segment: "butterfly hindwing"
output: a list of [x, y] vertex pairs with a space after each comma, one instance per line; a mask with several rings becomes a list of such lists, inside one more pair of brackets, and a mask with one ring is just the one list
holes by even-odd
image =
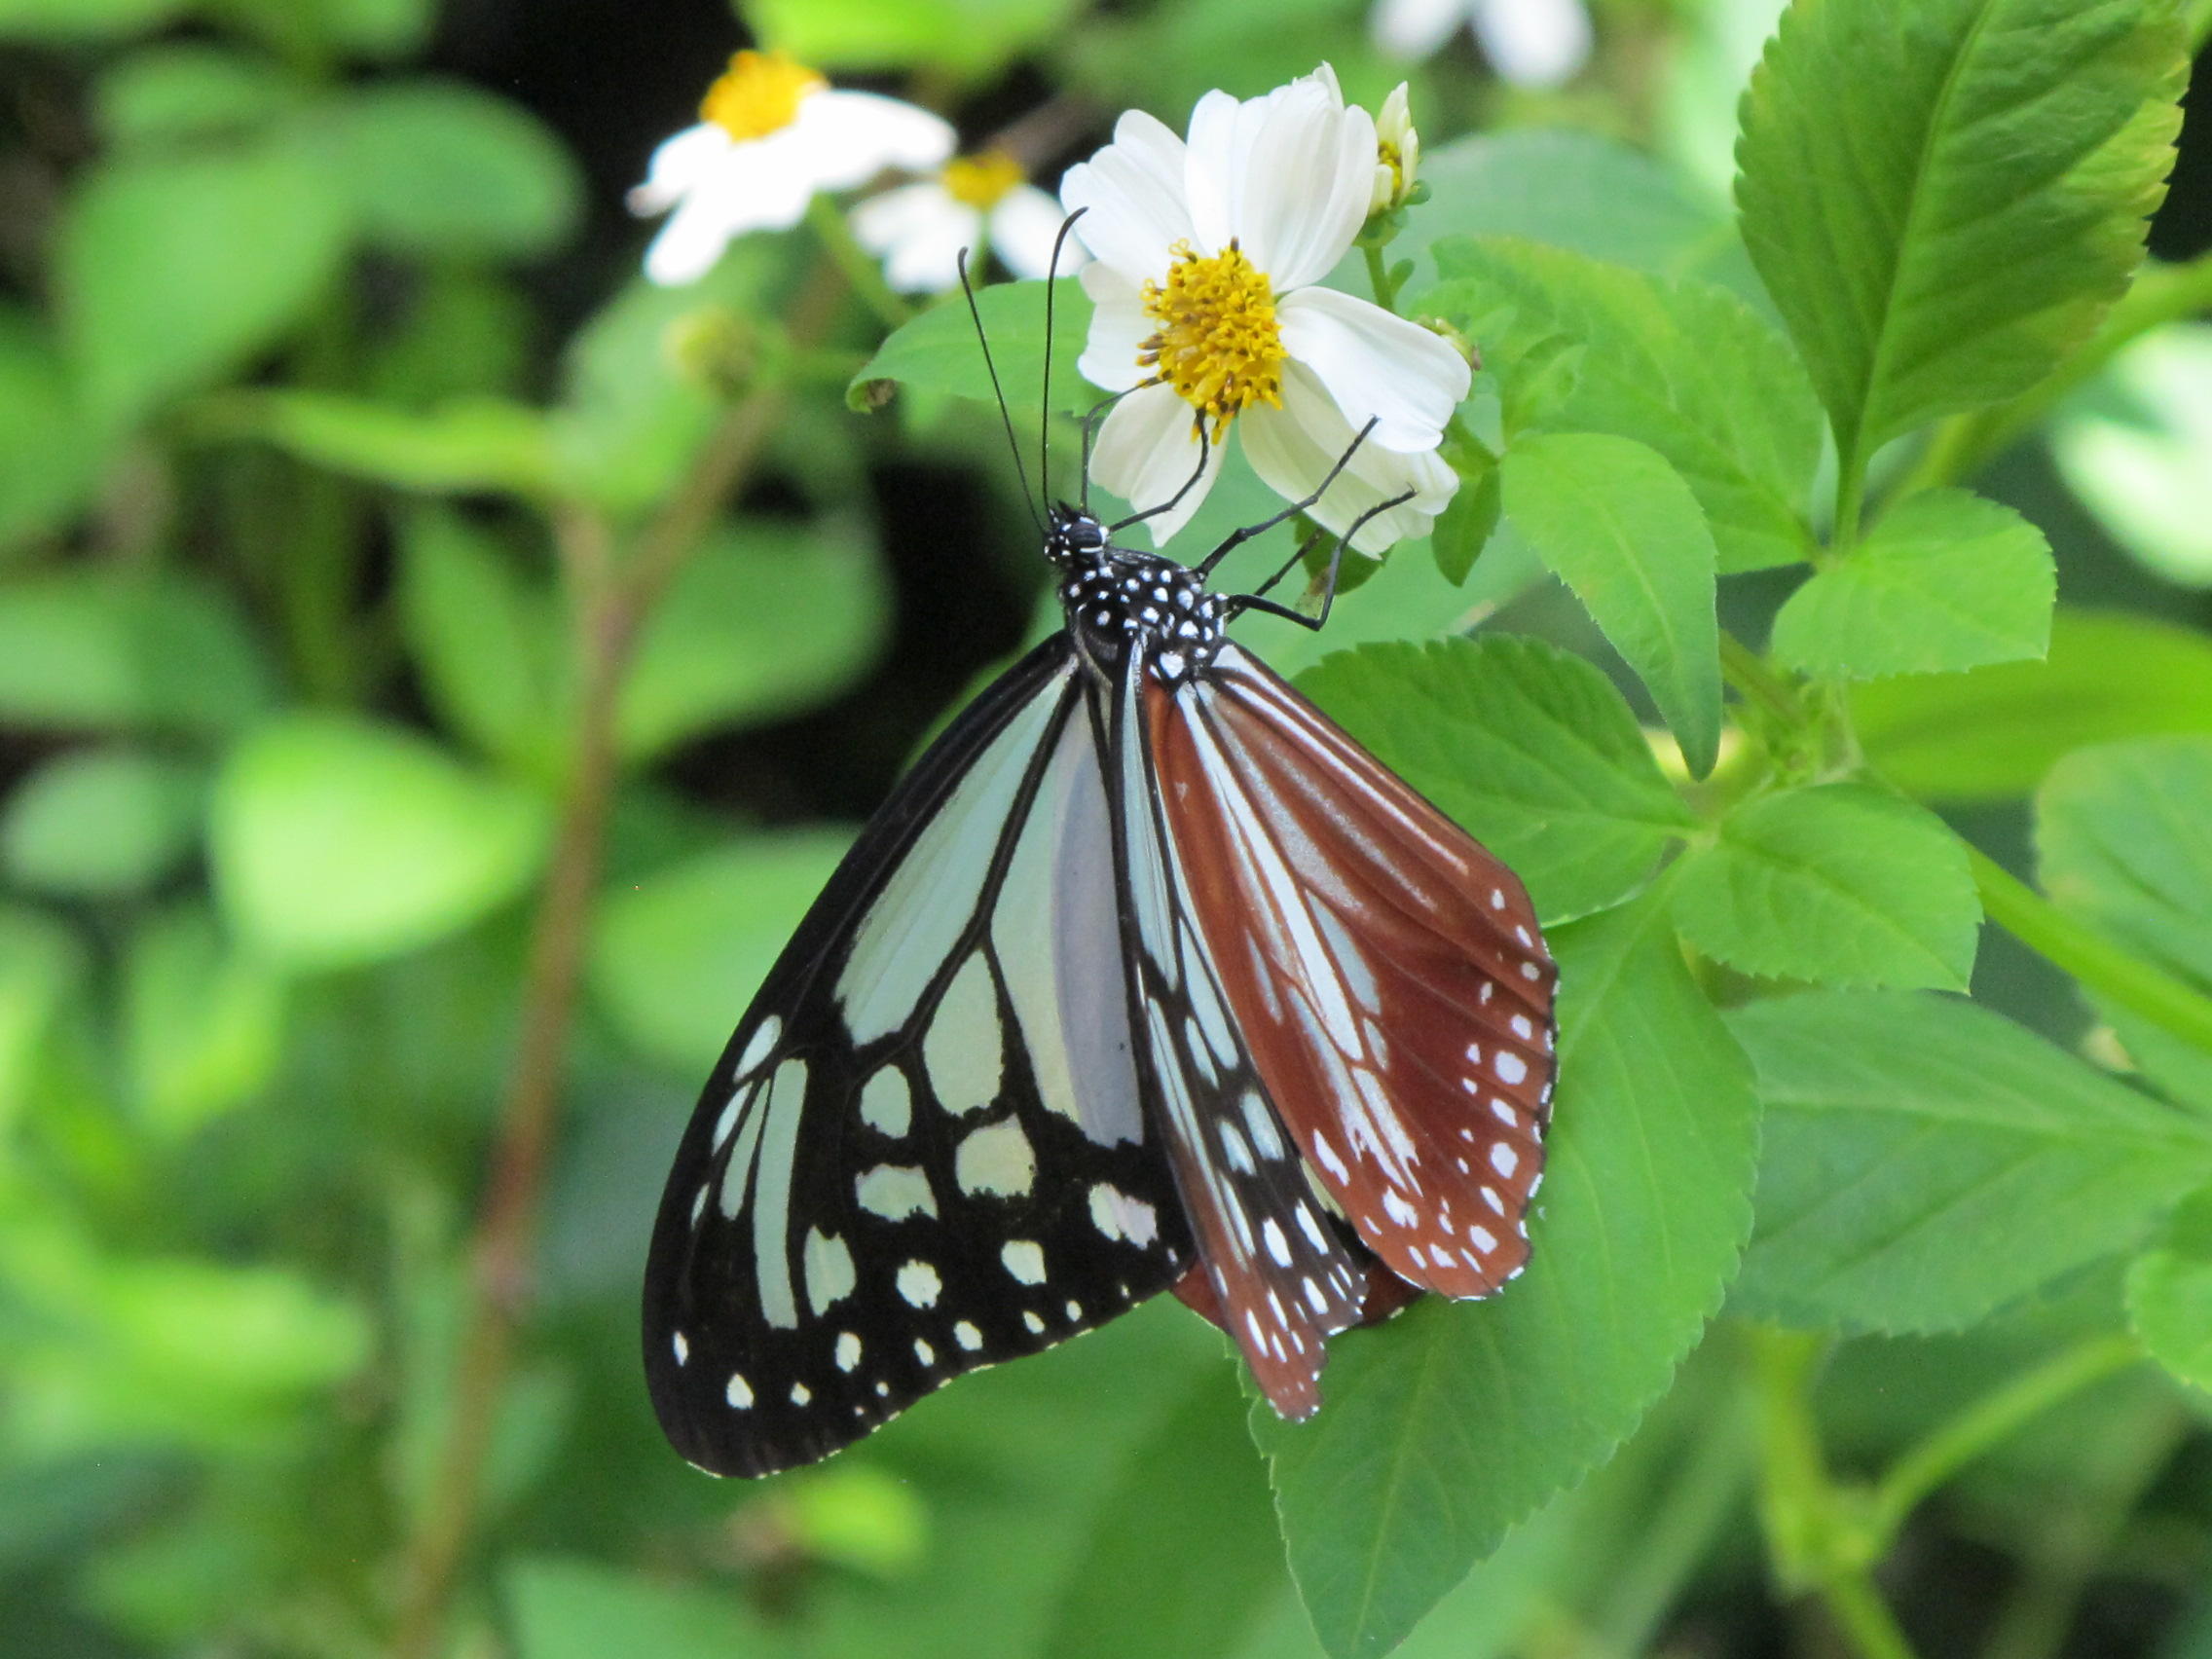
[[1040, 1349], [1108, 1319], [1171, 1283], [1193, 1256], [1166, 1150], [1146, 1126], [1125, 1011], [1106, 787], [1073, 655], [1061, 639], [1011, 670], [921, 760], [860, 838], [749, 1010], [693, 1118], [664, 1198], [647, 1272], [644, 1347], [654, 1402], [671, 1439], [691, 1461], [718, 1472], [758, 1474], [824, 1456], [964, 1371]]

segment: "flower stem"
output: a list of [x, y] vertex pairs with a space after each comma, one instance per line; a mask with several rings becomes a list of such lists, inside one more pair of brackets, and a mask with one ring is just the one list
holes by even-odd
[[856, 240], [843, 212], [827, 194], [818, 193], [811, 199], [806, 213], [807, 222], [853, 292], [865, 303], [887, 332], [896, 330], [912, 317], [915, 310], [890, 287], [874, 258]]
[[2212, 1053], [2212, 999], [2133, 955], [2061, 910], [1978, 849], [1968, 846], [1972, 866], [1988, 916], [2025, 944], [2075, 977], [2081, 984], [2205, 1052]]
[[1382, 246], [1373, 243], [1362, 243], [1362, 250], [1370, 282], [1378, 305], [1385, 311], [1395, 313], [1397, 297], [1396, 288], [1389, 276], [1385, 251]]

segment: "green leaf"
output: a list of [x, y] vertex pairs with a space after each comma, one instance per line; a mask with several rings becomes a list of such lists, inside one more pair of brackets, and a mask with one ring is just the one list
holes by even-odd
[[1031, 48], [1052, 41], [1075, 10], [1073, 0], [753, 0], [746, 18], [763, 43], [826, 70], [882, 70], [917, 64], [969, 79], [986, 78]]
[[339, 48], [369, 58], [398, 57], [424, 44], [435, 22], [435, 0], [316, 0], [313, 19], [322, 35]]
[[553, 252], [571, 236], [582, 208], [584, 192], [574, 162], [553, 134], [520, 106], [460, 83], [419, 78], [357, 91], [320, 114], [311, 133], [329, 165], [329, 179], [350, 200], [364, 235], [372, 243], [403, 255], [445, 258], [535, 258]]
[[1700, 951], [1749, 974], [1838, 985], [1967, 989], [1982, 912], [1964, 845], [1938, 818], [1906, 800], [1858, 784], [1839, 783], [1753, 797], [1726, 816], [1714, 842], [1687, 855], [1673, 874], [1676, 920], [1685, 939]]
[[201, 735], [232, 732], [257, 718], [274, 700], [273, 678], [241, 617], [225, 592], [176, 572], [111, 571], [80, 567], [0, 583], [0, 719], [17, 725], [66, 731], [135, 729]]
[[211, 806], [210, 850], [217, 894], [241, 940], [276, 963], [302, 969], [336, 968], [396, 956], [456, 932], [515, 896], [535, 874], [545, 851], [549, 816], [539, 797], [471, 772], [412, 732], [343, 717], [302, 714], [269, 723], [241, 742], [226, 760]]
[[1812, 676], [1854, 680], [1966, 670], [1988, 664], [2041, 658], [2047, 652], [2056, 583], [2052, 556], [2041, 532], [2009, 508], [1961, 490], [1943, 489], [1910, 497], [1881, 520], [1844, 559], [1819, 571], [1786, 602], [1775, 622], [1772, 647], [1783, 662]]
[[1606, 434], [1537, 434], [1516, 443], [1502, 461], [1505, 510], [1550, 567], [1575, 593], [1607, 638], [1642, 681], [1676, 736], [1693, 775], [1703, 778], [1716, 757], [1721, 712], [1714, 595], [1716, 551], [1701, 506], [1673, 466], [1645, 445]]
[[670, 1584], [594, 1562], [539, 1556], [523, 1559], [505, 1573], [505, 1592], [519, 1659], [598, 1659], [614, 1652], [649, 1653], [656, 1659], [732, 1659], [739, 1653], [765, 1659], [796, 1650], [740, 1594]]
[[2177, 1378], [2198, 1389], [2212, 1392], [2212, 1191], [2199, 1191], [2181, 1203], [2157, 1241], [2131, 1264], [2126, 1278], [2126, 1303], [2130, 1325], [2152, 1357]]
[[303, 104], [307, 95], [304, 86], [268, 59], [205, 44], [188, 43], [148, 46], [120, 60], [100, 77], [96, 90], [97, 118], [110, 142], [119, 147], [170, 145], [251, 130]]
[[1737, 191], [1745, 239], [1832, 416], [1846, 468], [1862, 464], [1887, 440], [1938, 417], [2024, 391], [2093, 329], [2141, 259], [2146, 220], [2162, 197], [2188, 64], [2184, 36], [2170, 0], [2121, 0], [2086, 8], [2071, 0], [1925, 0], [1903, 9], [1884, 0], [1827, 0], [1789, 9], [1753, 77], [1743, 106]]
[[[1213, 1364], [1198, 1374], [1186, 1397], [1130, 1453], [1092, 1516], [1089, 1540], [1075, 1564], [1038, 1650], [1044, 1659], [1218, 1659], [1285, 1582], [1282, 1550], [1262, 1464], [1243, 1426], [1249, 1410], [1231, 1367]], [[1131, 1585], [1145, 1585], [1144, 1595], [1130, 1595]]]
[[559, 774], [562, 735], [570, 693], [553, 598], [528, 580], [497, 538], [450, 510], [426, 506], [404, 519], [400, 536], [399, 610], [405, 638], [432, 701], [445, 720], [490, 755], [531, 775], [549, 782]]
[[133, 749], [87, 750], [64, 753], [32, 771], [0, 807], [0, 870], [22, 888], [67, 898], [124, 897], [144, 891], [172, 871], [191, 851], [199, 830], [203, 781], [199, 768], [177, 758]]
[[2100, 747], [2073, 754], [2054, 766], [2036, 798], [2040, 880], [2052, 901], [2168, 967], [2212, 985], [2212, 736], [2173, 736]]
[[106, 437], [83, 417], [60, 357], [39, 322], [13, 308], [0, 307], [0, 559], [15, 545], [58, 532], [89, 503], [99, 483], [108, 457]]
[[1672, 281], [1512, 238], [1444, 240], [1434, 252], [1446, 281], [1423, 298], [1423, 310], [1442, 313], [1481, 348], [1485, 367], [1500, 383], [1509, 442], [1520, 424], [1542, 430], [1605, 432], [1651, 446], [1678, 471], [1705, 507], [1724, 572], [1801, 561], [1812, 543], [1803, 516], [1823, 442], [1820, 407], [1789, 348], [1773, 326], [1729, 292], [1699, 280]]
[[755, 519], [726, 525], [691, 557], [645, 627], [620, 703], [616, 734], [624, 757], [639, 761], [708, 730], [765, 721], [803, 710], [851, 682], [872, 659], [888, 627], [888, 587], [873, 545], [844, 525], [776, 528]]
[[1432, 200], [1409, 213], [1406, 231], [1387, 249], [1390, 259], [1416, 255], [1416, 273], [1406, 288], [1421, 312], [1437, 243], [1467, 237], [1514, 237], [1663, 276], [1697, 276], [1722, 284], [1752, 305], [1767, 305], [1763, 290], [1720, 203], [1676, 170], [1622, 142], [1581, 129], [1530, 127], [1508, 131], [1471, 135], [1423, 151], [1419, 177], [1431, 187]]
[[[915, 393], [956, 396], [991, 405], [993, 388], [974, 320], [962, 300], [950, 297], [921, 313], [893, 332], [847, 387], [847, 404], [859, 412], [881, 407], [899, 387]], [[999, 381], [1019, 431], [1032, 430], [1042, 404], [1045, 364], [1045, 282], [1028, 280], [985, 287], [975, 296]], [[1065, 276], [1052, 285], [1054, 406], [1086, 405], [1097, 395], [1074, 374], [1088, 329], [1091, 306], [1078, 279]]]
[[1502, 510], [1500, 478], [1496, 466], [1483, 463], [1478, 476], [1464, 479], [1432, 527], [1432, 551], [1438, 571], [1456, 586], [1464, 583], [1497, 527]]
[[250, 149], [168, 152], [111, 160], [93, 168], [72, 197], [59, 228], [55, 272], [64, 331], [89, 407], [118, 424], [133, 421], [169, 397], [215, 382], [278, 341], [335, 278], [347, 249], [348, 209], [311, 155], [295, 149], [266, 145]]
[[1522, 877], [1546, 923], [1583, 915], [1617, 902], [1647, 877], [1670, 840], [1685, 835], [1697, 822], [1665, 779], [1631, 711], [1600, 670], [1580, 658], [1530, 638], [1492, 635], [1428, 645], [1372, 645], [1330, 656], [1299, 677], [1298, 686], [1407, 781], [1466, 829]]
[[2051, 430], [2051, 452], [2064, 479], [2111, 536], [2147, 568], [2170, 581], [2199, 588], [2212, 586], [2212, 324], [2179, 323], [2156, 330], [2135, 341], [2117, 356], [2091, 393], [2072, 400]]
[[116, 39], [143, 32], [166, 21], [184, 9], [188, 0], [0, 0], [0, 38], [60, 43]]
[[124, 983], [124, 1049], [140, 1123], [162, 1138], [180, 1138], [257, 1095], [271, 1079], [281, 1051], [284, 1033], [284, 990], [280, 977], [230, 945], [208, 910], [195, 903], [155, 914], [142, 921], [130, 940]]
[[89, 971], [89, 956], [75, 936], [59, 922], [38, 910], [0, 901], [0, 1129], [10, 1125], [30, 1099], [45, 1040], [60, 1011], [80, 990]]
[[2168, 1205], [2212, 1175], [2212, 1140], [2199, 1124], [2163, 1109], [2016, 1026], [1969, 1003], [1923, 993], [1823, 991], [1749, 1005], [1727, 1018], [1756, 1067], [1765, 1115], [1754, 1236], [1736, 1288], [1735, 1306], [1750, 1314], [1800, 1325], [1922, 1333], [1969, 1326], [2070, 1270], [2134, 1244]]
[[1962, 675], [1891, 680], [1854, 687], [1850, 704], [1862, 747], [1889, 782], [1924, 801], [1964, 802], [2025, 796], [2062, 756], [2087, 745], [2158, 733], [2212, 732], [2212, 643], [2196, 632], [2142, 617], [2060, 608], [2054, 616], [2046, 661], [1992, 666]]
[[421, 414], [343, 393], [287, 388], [230, 391], [209, 400], [195, 413], [211, 428], [230, 436], [260, 439], [313, 465], [400, 489], [438, 495], [498, 492], [540, 500], [564, 494], [565, 477], [545, 416], [526, 405], [498, 397], [461, 397]]
[[1718, 1302], [1748, 1229], [1756, 1124], [1748, 1065], [1689, 977], [1660, 903], [1648, 901], [1560, 930], [1551, 940], [1561, 961], [1561, 1085], [1530, 1270], [1493, 1302], [1456, 1306], [1425, 1299], [1383, 1327], [1337, 1338], [1323, 1382], [1328, 1403], [1309, 1423], [1288, 1425], [1256, 1408], [1255, 1432], [1270, 1456], [1293, 1572], [1326, 1651], [1335, 1656], [1382, 1654], [1520, 1519], [1607, 1456], [1660, 1394]]
[[772, 964], [850, 846], [849, 833], [823, 830], [751, 836], [608, 891], [600, 905], [588, 967], [590, 983], [616, 1030], [637, 1051], [689, 1078], [709, 1070]]

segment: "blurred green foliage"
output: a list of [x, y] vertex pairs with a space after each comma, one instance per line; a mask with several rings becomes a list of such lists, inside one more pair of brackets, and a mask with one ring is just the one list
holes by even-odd
[[[2212, 1653], [2212, 684], [2207, 254], [2138, 265], [2168, 165], [2192, 27], [2162, 0], [1604, 0], [1594, 59], [1560, 89], [1501, 83], [1462, 34], [1425, 65], [1388, 63], [1356, 1], [758, 0], [682, 64], [668, 130], [747, 37], [933, 104], [1044, 167], [1086, 154], [1126, 106], [1180, 126], [1209, 88], [1252, 96], [1326, 58], [1368, 105], [1410, 76], [1429, 193], [1384, 251], [1405, 307], [1479, 349], [1477, 385], [1447, 452], [1465, 487], [1433, 536], [1361, 575], [1321, 637], [1255, 616], [1244, 638], [1526, 876], [1564, 962], [1561, 1104], [1531, 1272], [1493, 1304], [1426, 1305], [1337, 1344], [1318, 1419], [1286, 1426], [1248, 1398], [1218, 1336], [1171, 1304], [943, 1393], [831, 1463], [741, 1491], [682, 1466], [652, 1424], [636, 1360], [636, 1288], [652, 1203], [699, 1078], [866, 809], [955, 694], [1054, 609], [959, 304], [886, 314], [821, 227], [744, 240], [695, 287], [651, 288], [608, 187], [645, 162], [460, 71], [431, 0], [0, 0], [0, 1654], [1190, 1656], [2064, 1653]], [[1018, 434], [1043, 418], [1044, 288], [979, 294]], [[1273, 509], [1236, 461], [1177, 552]], [[1062, 281], [1054, 360], [1072, 380], [1088, 303]], [[1073, 492], [1073, 425], [1053, 413], [1054, 487]]]

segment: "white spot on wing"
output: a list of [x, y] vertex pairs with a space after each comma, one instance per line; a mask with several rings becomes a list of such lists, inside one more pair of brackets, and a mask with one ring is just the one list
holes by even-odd
[[1158, 1216], [1155, 1207], [1147, 1201], [1129, 1197], [1108, 1183], [1096, 1183], [1090, 1189], [1088, 1202], [1091, 1219], [1099, 1232], [1109, 1239], [1125, 1239], [1141, 1248], [1149, 1246], [1158, 1236]]
[[1499, 1142], [1491, 1149], [1490, 1161], [1493, 1168], [1502, 1176], [1509, 1178], [1516, 1172], [1519, 1160], [1517, 1152], [1509, 1145]]
[[973, 952], [945, 991], [923, 1040], [923, 1061], [938, 1101], [947, 1110], [957, 1113], [978, 1110], [989, 1104], [998, 1092], [1002, 1080], [1003, 1047], [997, 997], [986, 958], [980, 951]]
[[894, 1138], [904, 1137], [911, 1125], [911, 1087], [897, 1066], [886, 1064], [870, 1077], [863, 1089], [860, 1100], [860, 1113], [864, 1122], [887, 1136]]
[[1528, 1074], [1526, 1062], [1517, 1054], [1502, 1049], [1494, 1056], [1493, 1067], [1497, 1076], [1508, 1085], [1515, 1085], [1525, 1080]]
[[937, 1203], [926, 1173], [921, 1167], [883, 1164], [868, 1169], [856, 1179], [856, 1198], [862, 1208], [883, 1219], [896, 1221], [917, 1213], [937, 1217]]
[[1037, 1169], [1033, 1149], [1018, 1121], [1011, 1117], [972, 1131], [961, 1143], [955, 1157], [956, 1177], [961, 1190], [973, 1196], [1019, 1197], [1030, 1191]]
[[803, 1266], [808, 1303], [814, 1314], [819, 1317], [853, 1290], [857, 1281], [854, 1262], [849, 1248], [841, 1238], [810, 1228], [804, 1243]]
[[749, 1409], [754, 1403], [755, 1395], [747, 1378], [733, 1372], [725, 1388], [725, 1399], [731, 1407], [741, 1410]]
[[916, 1309], [926, 1309], [935, 1305], [941, 1291], [941, 1279], [934, 1267], [924, 1262], [909, 1260], [899, 1269], [896, 1280], [897, 1290], [903, 1300]]
[[834, 1352], [834, 1360], [839, 1370], [849, 1374], [856, 1368], [862, 1356], [862, 1342], [854, 1332], [844, 1332], [838, 1337]]
[[1419, 1219], [1418, 1211], [1394, 1189], [1385, 1188], [1383, 1195], [1383, 1207], [1389, 1218], [1401, 1227], [1412, 1228]]
[[968, 1351], [977, 1351], [982, 1345], [982, 1337], [977, 1327], [971, 1322], [964, 1320], [956, 1323], [953, 1327], [953, 1335], [960, 1347]]
[[1291, 1264], [1292, 1258], [1287, 1238], [1275, 1218], [1270, 1216], [1264, 1220], [1262, 1232], [1269, 1253], [1278, 1265], [1286, 1267]]
[[802, 1407], [810, 1403], [812, 1397], [811, 1390], [802, 1382], [793, 1382], [790, 1392], [790, 1399], [793, 1405]]
[[1021, 1283], [1035, 1285], [1043, 1283], [1046, 1276], [1044, 1256], [1040, 1244], [1029, 1240], [1011, 1240], [1001, 1249], [1002, 1262], [1009, 1273]]
[[749, 1041], [738, 1061], [734, 1077], [744, 1080], [766, 1059], [782, 1034], [782, 1020], [772, 1014], [762, 1021]]
[[672, 1335], [672, 1350], [677, 1364], [681, 1366], [686, 1363], [688, 1355], [688, 1345], [686, 1337], [679, 1330]]

